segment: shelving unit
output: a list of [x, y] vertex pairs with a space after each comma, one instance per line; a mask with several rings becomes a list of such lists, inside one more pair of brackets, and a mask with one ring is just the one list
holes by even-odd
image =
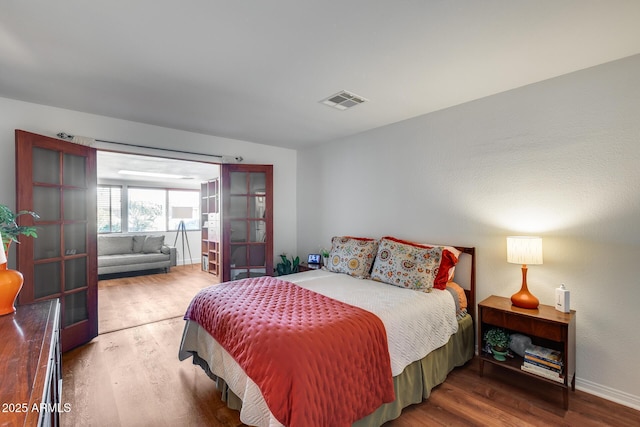
[[[525, 377], [540, 380], [562, 389], [563, 397], [563, 408], [568, 409], [568, 389], [575, 391], [576, 314], [574, 310], [569, 313], [562, 313], [547, 305], [541, 305], [536, 309], [524, 309], [512, 305], [510, 299], [496, 296], [491, 296], [478, 304], [479, 312], [478, 342], [480, 355], [479, 374], [483, 376], [485, 363], [505, 369], [518, 372]], [[564, 379], [562, 383], [522, 370], [523, 358], [517, 355], [504, 361], [498, 361], [491, 355], [483, 351], [484, 335], [486, 331], [494, 326], [506, 329], [510, 333], [519, 333], [529, 336], [534, 344], [539, 345], [562, 352], [564, 371]]]
[[220, 276], [221, 248], [221, 242], [220, 199], [220, 182], [219, 177], [211, 180], [201, 183], [201, 224], [202, 234], [201, 245], [202, 269], [216, 276]]

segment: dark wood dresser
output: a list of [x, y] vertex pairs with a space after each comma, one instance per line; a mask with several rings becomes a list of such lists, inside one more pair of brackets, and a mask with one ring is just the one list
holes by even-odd
[[37, 303], [18, 306], [16, 313], [0, 316], [0, 426], [59, 426], [59, 420], [61, 381], [60, 348], [60, 306], [58, 298]]

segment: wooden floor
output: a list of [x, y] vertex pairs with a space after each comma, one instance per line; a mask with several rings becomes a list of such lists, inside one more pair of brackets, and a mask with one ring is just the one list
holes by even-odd
[[189, 303], [194, 295], [202, 288], [217, 283], [216, 277], [200, 270], [200, 264], [172, 267], [169, 273], [159, 272], [155, 274], [148, 274], [107, 279], [98, 281], [98, 328], [99, 334], [176, 317], [184, 314]]
[[[71, 412], [61, 414], [61, 425], [69, 426], [242, 426], [238, 413], [225, 407], [212, 381], [189, 360], [179, 362], [177, 356], [184, 322], [181, 313], [176, 317], [102, 334], [88, 344], [65, 354], [63, 358], [63, 389], [62, 402], [71, 404]], [[485, 365], [485, 377], [479, 377], [477, 359], [452, 372], [445, 383], [437, 387], [426, 402], [406, 408], [398, 419], [387, 423], [384, 427], [451, 426], [619, 426], [640, 425], [640, 412], [579, 391], [570, 393], [569, 411], [561, 408], [561, 391], [538, 381], [524, 383], [519, 376], [507, 374], [495, 367]], [[200, 280], [197, 274], [186, 271], [181, 280]], [[153, 311], [153, 302], [149, 301], [146, 307], [143, 300], [139, 309]]]

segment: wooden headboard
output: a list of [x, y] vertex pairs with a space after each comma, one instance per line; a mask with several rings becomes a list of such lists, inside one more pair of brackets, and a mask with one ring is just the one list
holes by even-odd
[[454, 281], [464, 288], [467, 298], [468, 305], [467, 310], [474, 320], [475, 322], [476, 292], [476, 277], [475, 270], [476, 266], [475, 257], [475, 247], [465, 247], [453, 246], [462, 252], [459, 258], [459, 262], [456, 266]]

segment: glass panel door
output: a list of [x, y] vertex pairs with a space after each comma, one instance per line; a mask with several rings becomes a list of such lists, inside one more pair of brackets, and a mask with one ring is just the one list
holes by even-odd
[[[87, 342], [97, 335], [96, 198], [96, 181], [95, 152], [92, 148], [22, 131], [16, 131], [16, 144], [18, 179], [17, 188], [17, 210], [29, 210], [35, 212], [41, 217], [33, 223], [37, 229], [38, 238], [21, 238], [18, 246], [17, 269], [22, 272], [25, 282], [19, 297], [20, 304], [55, 298], [60, 298], [62, 319], [62, 346], [65, 351]], [[21, 219], [34, 221], [25, 215]]]
[[223, 183], [223, 236], [224, 246], [229, 249], [223, 252], [223, 281], [268, 275], [273, 273], [272, 213], [272, 165], [223, 165], [222, 179]]

